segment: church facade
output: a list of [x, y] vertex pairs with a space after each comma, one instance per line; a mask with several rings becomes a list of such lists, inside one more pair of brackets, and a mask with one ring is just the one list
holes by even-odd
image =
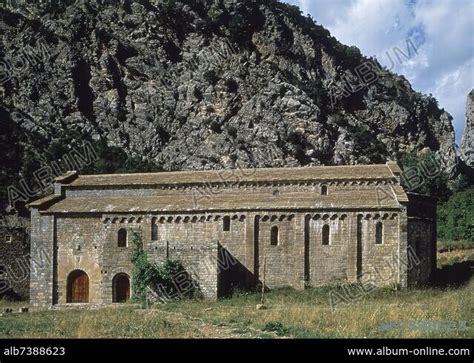
[[265, 285], [269, 288], [289, 286], [299, 289], [336, 282], [369, 282], [379, 286], [393, 284], [405, 287], [411, 284], [427, 282], [436, 264], [436, 202], [426, 197], [406, 193], [400, 183], [401, 171], [395, 162], [378, 165], [336, 166], [148, 173], [142, 174], [86, 175], [70, 172], [56, 179], [54, 194], [31, 203], [31, 257], [36, 263], [30, 267], [30, 300], [33, 305], [50, 305], [72, 303], [110, 303], [127, 301], [133, 293], [131, 286], [131, 236], [135, 231], [140, 234], [149, 259], [158, 264], [170, 259], [180, 260], [205, 297], [212, 298], [223, 296], [233, 288], [256, 288], [265, 274]]

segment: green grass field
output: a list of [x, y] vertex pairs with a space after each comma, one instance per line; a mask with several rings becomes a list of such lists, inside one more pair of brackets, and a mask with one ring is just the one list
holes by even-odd
[[[260, 294], [238, 294], [231, 298], [218, 301], [200, 300], [184, 300], [144, 309], [133, 304], [94, 309], [65, 309], [3, 314], [0, 318], [0, 338], [192, 338], [274, 338], [278, 337], [323, 338], [372, 337], [376, 338], [401, 337], [450, 337], [473, 338], [473, 312], [474, 280], [448, 287], [407, 289], [400, 291], [383, 288], [375, 290], [354, 302], [338, 306], [335, 311], [330, 308], [329, 297], [330, 286], [299, 291], [288, 289], [273, 290], [266, 295], [266, 309], [257, 311], [256, 307], [260, 302]], [[474, 259], [474, 251], [467, 249], [446, 252], [439, 255], [440, 267]], [[448, 327], [431, 326], [423, 328], [422, 322], [455, 321], [455, 325]], [[2, 301], [0, 305], [1, 310], [8, 306], [16, 311], [25, 304]]]

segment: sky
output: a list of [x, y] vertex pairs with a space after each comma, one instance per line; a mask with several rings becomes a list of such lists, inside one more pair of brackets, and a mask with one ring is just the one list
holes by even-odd
[[404, 75], [410, 82], [414, 90], [427, 94], [432, 94], [438, 101], [439, 105], [452, 115], [456, 134], [456, 142], [460, 144], [465, 118], [465, 106], [467, 95], [474, 86], [474, 0], [285, 0], [285, 2], [299, 6], [305, 15], [310, 14], [317, 23], [322, 25], [343, 44], [357, 46], [365, 56], [376, 56], [380, 63], [395, 72]]

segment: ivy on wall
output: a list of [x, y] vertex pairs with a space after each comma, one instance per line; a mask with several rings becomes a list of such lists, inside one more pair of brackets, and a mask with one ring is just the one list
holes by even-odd
[[[195, 285], [179, 260], [174, 260], [168, 259], [160, 266], [156, 264], [149, 262], [148, 256], [143, 247], [143, 238], [139, 232], [132, 232], [132, 252], [131, 261], [133, 265], [132, 274], [132, 287], [133, 295], [131, 300], [142, 303], [146, 302], [147, 290], [151, 289], [159, 294], [165, 293], [167, 298], [171, 297], [176, 298], [195, 296]], [[183, 277], [186, 281], [185, 282], [186, 289], [184, 291], [182, 287]], [[160, 285], [160, 289], [156, 288]]]

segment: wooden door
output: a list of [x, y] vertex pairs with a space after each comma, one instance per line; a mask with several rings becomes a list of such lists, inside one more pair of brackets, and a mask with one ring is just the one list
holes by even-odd
[[70, 274], [68, 281], [68, 297], [67, 302], [72, 303], [85, 303], [89, 302], [89, 279], [86, 273], [82, 271], [75, 271]]

